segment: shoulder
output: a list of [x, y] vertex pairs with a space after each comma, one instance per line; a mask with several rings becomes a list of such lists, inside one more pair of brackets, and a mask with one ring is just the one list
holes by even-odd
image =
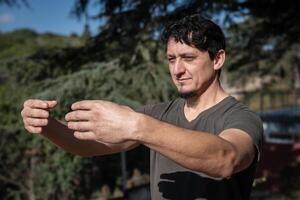
[[235, 99], [236, 98], [232, 97], [229, 100], [229, 101], [226, 108], [226, 112], [224, 112], [225, 122], [229, 123], [233, 121], [247, 123], [251, 122], [254, 123], [259, 126], [262, 126], [262, 122], [258, 114], [251, 110], [250, 109], [249, 107]]
[[175, 109], [181, 104], [183, 100], [179, 98], [176, 99], [171, 101], [158, 103], [156, 104], [145, 105], [138, 108], [136, 111], [142, 113], [156, 118], [160, 118], [164, 113], [171, 109]]
[[232, 128], [239, 129], [247, 133], [252, 138], [255, 145], [259, 150], [260, 148], [262, 143], [263, 133], [263, 127], [262, 122], [258, 114], [251, 110], [247, 106], [233, 98], [232, 98], [229, 106], [226, 113], [224, 113], [224, 129], [228, 129]]

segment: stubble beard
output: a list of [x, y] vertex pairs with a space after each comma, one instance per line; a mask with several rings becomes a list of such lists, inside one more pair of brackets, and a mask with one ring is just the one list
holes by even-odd
[[179, 91], [183, 88], [180, 88], [183, 86], [181, 85], [182, 86], [178, 88], [178, 96], [181, 98], [185, 99], [189, 99], [196, 96], [197, 94], [197, 92], [195, 90], [191, 91], [183, 92]]
[[192, 91], [188, 92], [178, 92], [178, 96], [181, 98], [185, 99], [189, 99], [196, 96], [197, 94], [197, 92], [195, 91]]

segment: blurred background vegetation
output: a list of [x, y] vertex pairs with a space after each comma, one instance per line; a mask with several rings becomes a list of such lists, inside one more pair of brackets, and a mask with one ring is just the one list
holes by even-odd
[[[86, 158], [71, 155], [62, 151], [41, 137], [27, 134], [22, 125], [20, 114], [24, 100], [31, 98], [54, 99], [59, 100], [59, 105], [51, 114], [62, 120], [73, 102], [85, 99], [105, 99], [136, 108], [142, 105], [170, 100], [177, 95], [169, 77], [165, 49], [159, 38], [163, 26], [167, 21], [193, 13], [200, 13], [212, 19], [223, 28], [227, 38], [227, 60], [222, 80], [227, 90], [257, 111], [291, 106], [299, 104], [300, 88], [300, 16], [299, 12], [300, 6], [298, 1], [262, 0], [217, 0], [213, 1], [193, 0], [76, 0], [70, 10], [71, 14], [79, 19], [83, 18], [86, 22], [85, 29], [82, 35], [63, 36], [50, 33], [38, 33], [33, 30], [23, 29], [10, 32], [0, 32], [0, 180], [0, 199], [91, 199], [93, 194], [104, 184], [108, 184], [111, 188], [121, 187], [121, 176], [120, 155]], [[127, 168], [129, 175], [136, 167], [144, 173], [149, 173], [149, 151], [141, 147], [127, 153]], [[19, 6], [29, 6], [27, 0], [0, 0], [0, 5]], [[97, 34], [92, 36], [89, 29], [90, 20], [97, 20], [102, 22]], [[285, 187], [284, 195], [297, 198], [299, 187]], [[101, 5], [98, 14], [90, 14], [87, 8], [91, 4]]]

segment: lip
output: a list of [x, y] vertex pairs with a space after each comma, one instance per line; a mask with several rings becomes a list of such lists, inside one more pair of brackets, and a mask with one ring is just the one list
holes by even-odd
[[180, 83], [185, 82], [191, 79], [192, 78], [181, 78], [176, 80]]

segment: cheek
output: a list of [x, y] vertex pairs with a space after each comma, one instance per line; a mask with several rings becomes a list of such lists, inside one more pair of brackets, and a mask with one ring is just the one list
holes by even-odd
[[171, 70], [169, 71], [170, 77], [172, 80], [175, 85], [176, 83], [176, 78], [174, 74], [173, 74]]
[[175, 82], [176, 78], [175, 74], [174, 76], [173, 68], [169, 66], [169, 73], [173, 81]]
[[192, 69], [188, 70], [187, 69], [187, 73], [192, 77], [193, 81], [195, 84], [199, 84], [200, 82], [200, 85], [203, 81], [207, 81], [206, 80], [211, 78], [212, 77], [214, 73], [214, 69], [213, 68], [209, 66], [205, 67], [200, 67], [198, 66]]
[[172, 68], [169, 64], [169, 73], [173, 78], [173, 73]]

